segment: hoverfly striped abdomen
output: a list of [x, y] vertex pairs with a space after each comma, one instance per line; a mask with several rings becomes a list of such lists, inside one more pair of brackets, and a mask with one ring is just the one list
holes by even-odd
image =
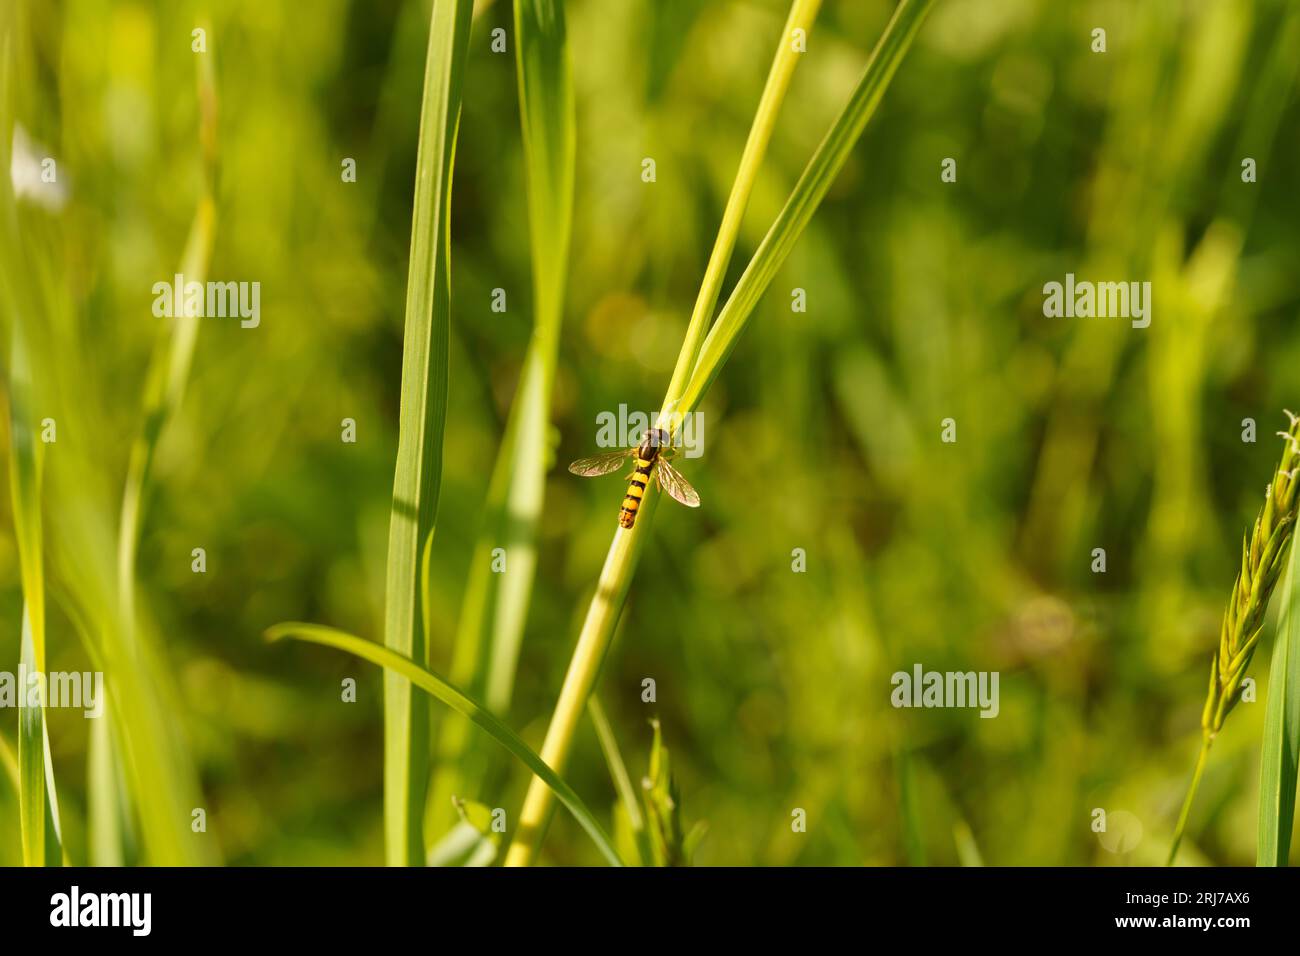
[[699, 507], [700, 499], [694, 488], [669, 462], [676, 452], [670, 445], [671, 437], [668, 431], [656, 428], [646, 431], [639, 446], [579, 459], [570, 464], [569, 472], [585, 477], [594, 477], [608, 474], [619, 469], [628, 458], [633, 458], [635, 462], [628, 489], [619, 512], [619, 522], [622, 528], [631, 529], [648, 486], [652, 479], [672, 498], [689, 507]]
[[619, 525], [627, 530], [633, 527], [645, 490], [651, 479], [651, 472], [659, 458], [662, 449], [670, 440], [669, 433], [662, 429], [647, 430], [641, 444], [637, 447], [635, 468], [619, 512]]

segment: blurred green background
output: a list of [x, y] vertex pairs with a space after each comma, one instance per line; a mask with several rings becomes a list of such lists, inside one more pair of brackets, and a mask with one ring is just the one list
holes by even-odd
[[[678, 463], [703, 496], [700, 511], [661, 507], [599, 689], [635, 778], [643, 774], [655, 715], [674, 758], [686, 823], [708, 821], [698, 864], [957, 864], [1124, 864], [1162, 861], [1197, 746], [1207, 668], [1247, 528], [1277, 459], [1283, 407], [1299, 407], [1299, 6], [1283, 2], [940, 0], [843, 174], [778, 277], [706, 403], [705, 457]], [[265, 644], [263, 628], [284, 620], [320, 621], [380, 640], [412, 194], [428, 2], [8, 0], [16, 119], [56, 159], [69, 200], [60, 212], [25, 210], [42, 233], [0, 281], [38, 264], [71, 317], [57, 357], [79, 415], [45, 457], [112, 524], [140, 411], [142, 380], [157, 329], [151, 285], [175, 273], [201, 187], [193, 28], [205, 25], [219, 108], [214, 279], [262, 282], [260, 328], [204, 319], [185, 405], [163, 439], [140, 548], [140, 594], [163, 645], [172, 713], [198, 775], [214, 858], [237, 865], [382, 863], [380, 671], [329, 649]], [[538, 747], [615, 523], [621, 485], [571, 477], [562, 465], [595, 450], [596, 414], [622, 404], [652, 412], [664, 391], [787, 8], [780, 0], [574, 0], [567, 5], [578, 127], [575, 225], [538, 572], [509, 722]], [[434, 666], [446, 673], [484, 495], [533, 320], [514, 52], [492, 53], [490, 30], [513, 31], [509, 2], [482, 4], [471, 41], [453, 192], [451, 382], [442, 496], [432, 558]], [[827, 2], [796, 75], [744, 224], [727, 287], [743, 268], [860, 73], [892, 3]], [[1259, 704], [1240, 707], [1214, 750], [1185, 846], [1186, 861], [1251, 864], [1268, 653], [1259, 654]], [[1002, 712], [990, 721], [969, 710], [893, 710], [890, 675], [919, 663], [932, 670], [999, 670]], [[1153, 323], [1043, 317], [1042, 285], [1069, 272], [1082, 279], [1152, 281]], [[86, 720], [54, 711], [49, 730], [69, 856], [86, 859]], [[7, 494], [0, 557], [0, 669], [17, 670], [21, 591]], [[606, 819], [615, 795], [589, 723], [565, 776]], [[50, 668], [91, 667], [60, 598], [53, 561]], [[569, 816], [558, 813], [544, 847], [544, 862], [597, 863], [600, 857]], [[473, 798], [516, 816], [528, 775], [502, 760]], [[1137, 848], [1115, 854], [1091, 830], [1093, 808], [1132, 813]], [[21, 861], [15, 793], [0, 780], [0, 864]], [[112, 537], [67, 536], [52, 551], [112, 551]], [[358, 703], [339, 701], [343, 678], [358, 679]], [[1257, 160], [1258, 183], [1241, 183], [1241, 158]], [[940, 420], [956, 419], [958, 442], [940, 443]], [[207, 549], [207, 574], [190, 572], [193, 547]], [[957, 182], [940, 182], [942, 158], [957, 158]], [[357, 443], [341, 442], [341, 419], [356, 419]], [[791, 832], [792, 809], [807, 810], [807, 833]], [[807, 573], [791, 573], [793, 548], [806, 549]], [[657, 182], [641, 182], [642, 158], [656, 159]], [[792, 289], [806, 289], [807, 313], [790, 310]], [[641, 702], [643, 678], [657, 681], [657, 703]], [[1258, 422], [1258, 442], [1242, 442], [1243, 418]], [[1095, 27], [1107, 30], [1107, 53], [1091, 52]], [[492, 289], [506, 289], [507, 312], [491, 311]], [[1089, 570], [1097, 547], [1107, 552], [1105, 575]], [[357, 183], [340, 178], [345, 157], [356, 159]]]

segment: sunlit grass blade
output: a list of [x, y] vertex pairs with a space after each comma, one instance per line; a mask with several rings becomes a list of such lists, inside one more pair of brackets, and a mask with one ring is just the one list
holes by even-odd
[[871, 55], [862, 76], [845, 107], [818, 148], [787, 201], [734, 288], [703, 345], [698, 362], [683, 393], [677, 410], [683, 414], [695, 409], [724, 364], [764, 292], [788, 256], [851, 153], [915, 37], [934, 0], [902, 0]]
[[801, 55], [794, 50], [793, 39], [796, 29], [809, 33], [819, 11], [821, 0], [795, 0], [783, 29], [741, 158], [724, 213], [663, 404], [665, 410], [676, 409], [698, 359], [712, 319], [748, 203], [788, 88]]
[[[21, 326], [15, 323], [11, 345], [9, 395], [10, 466], [9, 471], [11, 499], [18, 547], [23, 599], [21, 622], [21, 672], [44, 674], [46, 667], [45, 626], [45, 584], [41, 494], [42, 446], [37, 437], [31, 409], [31, 366]], [[47, 751], [43, 696], [32, 707], [24, 686], [20, 688], [18, 749], [20, 814], [24, 865], [32, 866], [58, 865], [62, 850], [47, 839], [49, 823], [46, 782], [54, 778], [46, 767]]]
[[311, 624], [289, 622], [267, 629], [267, 637], [272, 640], [289, 638], [325, 645], [349, 652], [396, 674], [476, 723], [546, 783], [589, 835], [607, 861], [614, 865], [621, 865], [618, 855], [596, 819], [569, 785], [550, 767], [512, 730], [486, 708], [434, 673], [386, 647], [335, 629]]
[[[45, 750], [43, 701], [39, 706], [21, 706], [18, 711], [19, 719], [18, 748], [20, 816], [24, 866], [46, 866], [49, 848], [46, 839]], [[21, 668], [25, 673], [43, 669], [36, 664], [30, 609], [25, 601], [22, 617]]]
[[[397, 459], [390, 516], [384, 638], [386, 646], [413, 660], [428, 662], [421, 583], [421, 561], [426, 561], [434, 529], [441, 480], [443, 436], [447, 401], [450, 312], [450, 208], [453, 161], [472, 8], [470, 0], [435, 0], [432, 10], [422, 102], [405, 315]], [[385, 670], [385, 711], [384, 810], [387, 859], [390, 865], [419, 865], [424, 861], [423, 818], [428, 769], [428, 708], [400, 673]]]
[[1269, 683], [1262, 748], [1257, 840], [1257, 866], [1287, 866], [1296, 805], [1297, 775], [1300, 771], [1300, 575], [1296, 572], [1300, 559], [1300, 548], [1292, 546], [1281, 592], [1282, 604], [1269, 674]]
[[[491, 481], [459, 620], [450, 678], [482, 695], [489, 708], [502, 715], [509, 707], [537, 563], [536, 538], [544, 497], [551, 401], [562, 318], [572, 224], [575, 154], [574, 100], [569, 64], [563, 4], [555, 0], [520, 0], [515, 5], [515, 42], [528, 206], [535, 323]], [[449, 798], [466, 780], [473, 789], [475, 768], [466, 766], [467, 724], [453, 714], [442, 725], [430, 805], [448, 821]], [[492, 553], [498, 547], [505, 551], [506, 573], [492, 573]]]

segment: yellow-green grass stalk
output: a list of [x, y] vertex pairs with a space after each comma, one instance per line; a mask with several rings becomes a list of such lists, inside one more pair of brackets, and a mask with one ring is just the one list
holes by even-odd
[[[443, 436], [447, 402], [450, 313], [450, 211], [452, 171], [472, 10], [470, 0], [433, 0], [423, 91], [406, 302], [397, 457], [391, 506], [386, 585], [384, 644], [393, 651], [420, 665], [429, 663], [422, 573], [432, 542], [441, 480]], [[423, 817], [428, 778], [429, 716], [426, 700], [414, 692], [409, 677], [387, 669], [384, 678], [385, 722], [384, 801], [386, 856], [389, 865], [420, 865], [424, 860]]]
[[[850, 153], [919, 28], [933, 0], [907, 0], [899, 5], [869, 60], [863, 76], [845, 108], [818, 149], [702, 344], [699, 340], [711, 314], [752, 184], [798, 55], [790, 35], [797, 26], [808, 33], [818, 5], [795, 1], [783, 32], [710, 262], [657, 425], [675, 432], [681, 416], [695, 409], [720, 369], [758, 301], [796, 241]], [[567, 671], [541, 753], [550, 765], [563, 770], [583, 707], [590, 694], [617, 624], [658, 498], [647, 488], [640, 515], [632, 529], [617, 528]], [[506, 865], [529, 865], [534, 861], [550, 811], [549, 792], [533, 780], [527, 793], [515, 838], [507, 854]]]
[[1211, 663], [1208, 692], [1202, 714], [1202, 739], [1191, 780], [1175, 828], [1167, 862], [1173, 865], [1213, 741], [1221, 730], [1228, 715], [1241, 697], [1242, 683], [1262, 635], [1268, 603], [1286, 561], [1297, 517], [1300, 457], [1300, 418], [1292, 416], [1289, 430], [1281, 434], [1285, 442], [1279, 465], [1266, 489], [1264, 503], [1249, 533], [1244, 536], [1240, 569], [1225, 611], [1219, 644]]
[[[544, 501], [551, 402], [562, 320], [572, 223], [575, 161], [574, 103], [563, 3], [558, 0], [518, 0], [514, 6], [519, 100], [527, 195], [535, 323], [490, 484], [481, 526], [474, 549], [454, 647], [450, 678], [458, 685], [480, 694], [493, 712], [504, 715], [510, 702], [537, 563], [537, 534]], [[455, 823], [450, 798], [466, 788], [472, 794], [483, 765], [471, 745], [468, 721], [451, 713], [441, 724], [429, 807], [433, 826]], [[492, 552], [504, 549], [506, 572], [492, 572]]]

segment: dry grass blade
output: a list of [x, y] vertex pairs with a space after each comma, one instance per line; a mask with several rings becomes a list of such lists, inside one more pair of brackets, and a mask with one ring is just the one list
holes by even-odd
[[1291, 415], [1290, 430], [1281, 434], [1285, 442], [1279, 465], [1265, 492], [1265, 501], [1248, 536], [1244, 537], [1241, 566], [1225, 611], [1219, 645], [1211, 664], [1208, 692], [1202, 715], [1202, 743], [1186, 797], [1182, 807], [1168, 858], [1170, 865], [1174, 862], [1211, 745], [1241, 694], [1242, 682], [1260, 640], [1268, 603], [1283, 569], [1296, 522], [1300, 467], [1300, 418]]

